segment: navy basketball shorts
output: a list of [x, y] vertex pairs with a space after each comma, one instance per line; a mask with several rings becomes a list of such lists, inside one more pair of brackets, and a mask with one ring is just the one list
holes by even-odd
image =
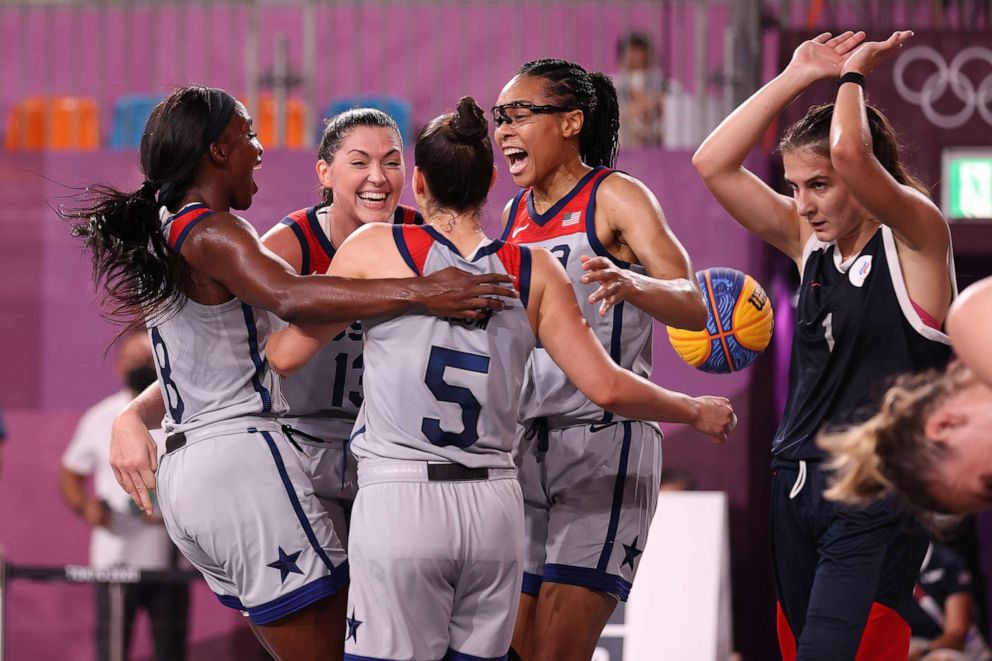
[[907, 511], [889, 498], [864, 507], [845, 506], [824, 498], [829, 476], [818, 462], [788, 462], [776, 459], [773, 463], [771, 522], [774, 573], [778, 603], [778, 636], [783, 659], [902, 661], [908, 657], [910, 630], [905, 618], [913, 599], [913, 588], [928, 545], [928, 534]]
[[530, 430], [518, 426], [515, 453], [524, 500], [526, 535], [523, 593], [537, 596], [544, 581], [580, 586], [610, 594], [624, 602], [628, 597], [658, 501], [661, 470], [661, 433], [655, 424], [635, 421], [623, 421], [609, 424], [596, 424], [544, 430], [532, 425]]
[[205, 577], [207, 584], [224, 605], [246, 612], [254, 624], [271, 624], [337, 592], [348, 584], [348, 565], [345, 552], [328, 514], [315, 495], [298, 451], [283, 435], [279, 425], [271, 419], [240, 418], [184, 433], [185, 442], [162, 457], [157, 476], [157, 494], [167, 530], [175, 545]]

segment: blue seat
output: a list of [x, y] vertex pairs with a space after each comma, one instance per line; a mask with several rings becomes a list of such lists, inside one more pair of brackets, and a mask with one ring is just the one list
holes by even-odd
[[159, 93], [144, 93], [123, 95], [117, 99], [115, 103], [110, 142], [110, 147], [115, 149], [136, 148], [140, 145], [145, 125], [153, 110], [166, 96]]
[[318, 145], [324, 126], [324, 120], [349, 109], [365, 107], [374, 108], [382, 111], [391, 116], [396, 122], [400, 130], [401, 136], [405, 145], [411, 145], [413, 140], [412, 129], [411, 107], [407, 100], [395, 96], [385, 95], [373, 95], [369, 96], [341, 97], [333, 99], [326, 109], [318, 130]]

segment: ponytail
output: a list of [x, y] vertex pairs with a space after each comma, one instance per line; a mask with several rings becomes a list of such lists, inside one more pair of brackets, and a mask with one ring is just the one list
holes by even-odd
[[104, 315], [110, 320], [126, 324], [124, 332], [141, 328], [145, 314], [159, 313], [170, 314], [178, 310], [183, 294], [188, 290], [191, 276], [189, 266], [185, 259], [169, 245], [161, 229], [158, 203], [155, 198], [154, 184], [147, 182], [138, 191], [128, 194], [106, 186], [93, 186], [85, 191], [81, 200], [89, 206], [71, 210], [60, 208], [58, 212], [63, 218], [76, 222], [72, 225], [71, 234], [81, 239], [91, 255], [93, 278], [104, 291], [104, 303], [109, 306]]

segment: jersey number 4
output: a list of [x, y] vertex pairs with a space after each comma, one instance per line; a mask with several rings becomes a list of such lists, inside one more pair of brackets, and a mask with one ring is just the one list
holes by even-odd
[[446, 431], [441, 428], [441, 420], [434, 418], [422, 418], [421, 431], [431, 443], [441, 446], [469, 447], [478, 440], [478, 424], [481, 411], [481, 404], [468, 388], [449, 384], [444, 379], [445, 371], [449, 368], [485, 374], [489, 371], [490, 360], [488, 356], [469, 353], [441, 347], [432, 346], [424, 383], [439, 402], [451, 402], [459, 405], [462, 410], [463, 431], [458, 433]]

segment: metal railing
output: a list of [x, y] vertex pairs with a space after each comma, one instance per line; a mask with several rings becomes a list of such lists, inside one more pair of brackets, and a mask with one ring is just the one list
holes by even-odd
[[83, 584], [107, 584], [110, 588], [109, 610], [110, 644], [109, 648], [111, 661], [123, 661], [126, 657], [124, 590], [125, 585], [142, 584], [189, 583], [203, 579], [199, 572], [182, 570], [146, 570], [128, 567], [97, 568], [79, 565], [47, 566], [13, 565], [7, 562], [0, 547], [0, 661], [6, 661], [6, 629], [7, 591], [11, 580], [21, 580]]

